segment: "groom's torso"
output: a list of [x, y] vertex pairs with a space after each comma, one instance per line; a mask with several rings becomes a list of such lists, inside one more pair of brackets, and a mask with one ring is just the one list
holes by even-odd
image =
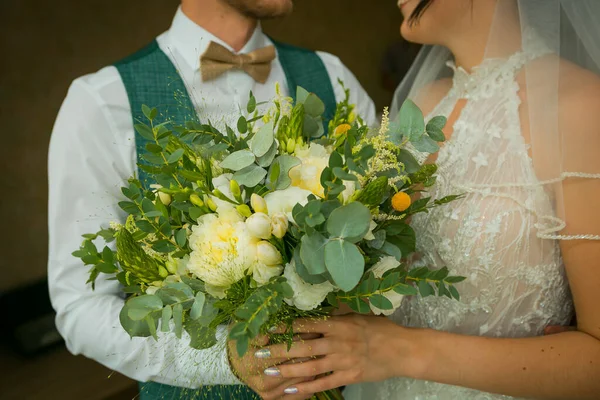
[[[274, 60], [267, 81], [263, 84], [255, 82], [246, 72], [236, 70], [230, 71], [211, 81], [203, 82], [200, 71], [200, 57], [210, 42], [224, 43], [192, 22], [182, 12], [178, 11], [169, 30], [159, 36], [156, 40], [158, 47], [173, 65], [195, 107], [198, 116], [204, 123], [209, 121], [218, 128], [224, 128], [225, 124], [235, 126], [240, 110], [246, 103], [251, 90], [259, 103], [276, 97], [275, 84], [279, 82], [283, 96], [290, 96], [291, 92], [285, 70], [279, 57]], [[131, 145], [122, 146], [117, 157], [131, 161], [132, 173], [135, 169], [136, 157], [132, 110], [126, 88], [117, 68], [108, 66], [95, 73], [78, 78], [73, 84], [81, 87], [93, 99], [95, 113], [101, 114], [111, 124], [111, 137], [119, 137], [122, 143]], [[368, 122], [375, 122], [375, 112], [373, 103], [354, 76], [341, 62], [338, 58], [328, 53], [316, 52], [328, 76], [333, 93], [334, 101], [341, 101], [344, 97], [344, 90], [337, 82], [342, 80], [351, 93], [351, 100], [356, 103], [358, 113]], [[245, 53], [274, 44], [258, 27], [240, 53]], [[160, 103], [147, 105], [160, 107]], [[176, 101], [174, 90], [172, 98]]]

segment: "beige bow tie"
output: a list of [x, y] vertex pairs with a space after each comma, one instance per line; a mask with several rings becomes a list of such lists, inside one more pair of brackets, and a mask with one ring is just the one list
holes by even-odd
[[271, 63], [276, 57], [276, 52], [274, 46], [268, 46], [251, 52], [246, 54], [235, 54], [223, 46], [212, 41], [205, 52], [200, 58], [200, 68], [203, 81], [209, 81], [215, 79], [224, 73], [233, 69], [242, 70], [252, 77], [256, 81], [260, 83], [265, 83], [269, 76], [271, 69]]

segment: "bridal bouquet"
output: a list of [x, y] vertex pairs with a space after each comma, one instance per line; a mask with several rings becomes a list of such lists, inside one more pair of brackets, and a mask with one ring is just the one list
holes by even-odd
[[[409, 144], [418, 150], [433, 153], [439, 149], [445, 118], [437, 117], [426, 125], [421, 111], [409, 100], [403, 106], [397, 121], [390, 123], [386, 110], [380, 129], [372, 132], [356, 114], [348, 99], [338, 104], [326, 134], [323, 122], [324, 104], [317, 96], [298, 87], [296, 102], [278, 95], [264, 114], [252, 94], [234, 129], [222, 132], [210, 125], [189, 121], [184, 127], [155, 122], [157, 109], [142, 108], [147, 121], [136, 124], [136, 131], [148, 141], [140, 168], [154, 184], [131, 178], [119, 206], [129, 215], [123, 223], [114, 223], [94, 234], [87, 234], [79, 250], [72, 254], [91, 266], [89, 282], [93, 285], [99, 273], [114, 275], [129, 296], [120, 314], [120, 323], [131, 336], [157, 337], [157, 331], [189, 334], [192, 348], [204, 349], [215, 345], [217, 325], [230, 324], [229, 338], [235, 341], [239, 355], [245, 354], [252, 339], [275, 326], [290, 326], [289, 332], [272, 340], [293, 342], [292, 322], [298, 318], [323, 318], [344, 303], [357, 313], [392, 314], [405, 295], [436, 295], [460, 298], [454, 285], [464, 278], [449, 276], [449, 270], [409, 269], [401, 261], [415, 250], [415, 233], [407, 223], [408, 217], [455, 200], [453, 196], [433, 201], [425, 196], [413, 202], [410, 196], [435, 182], [436, 165], [419, 165], [405, 147]], [[95, 243], [101, 239], [117, 245], [98, 250]]]

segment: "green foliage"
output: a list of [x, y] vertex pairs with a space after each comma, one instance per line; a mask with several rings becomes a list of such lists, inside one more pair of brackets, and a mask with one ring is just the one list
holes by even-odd
[[364, 271], [365, 261], [357, 246], [349, 241], [342, 239], [330, 241], [325, 247], [325, 263], [328, 271], [331, 275], [334, 282], [338, 287], [345, 291], [350, 290], [357, 285]]
[[261, 329], [271, 317], [278, 312], [282, 305], [284, 298], [288, 298], [292, 296], [293, 292], [283, 277], [274, 280], [270, 283], [255, 290], [241, 306], [236, 309], [234, 316], [238, 322], [234, 325], [230, 331], [229, 338], [237, 342], [237, 350], [240, 357], [244, 355], [248, 349], [249, 341], [259, 335]]

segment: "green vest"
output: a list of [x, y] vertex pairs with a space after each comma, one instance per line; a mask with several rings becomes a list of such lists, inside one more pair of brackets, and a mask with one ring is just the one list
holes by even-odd
[[[199, 121], [193, 104], [181, 78], [172, 62], [159, 47], [155, 40], [147, 46], [129, 57], [115, 64], [124, 83], [131, 107], [133, 123], [145, 120], [142, 113], [142, 105], [158, 108], [158, 115], [155, 122], [160, 123], [169, 120], [178, 125], [183, 125], [185, 121]], [[285, 73], [289, 92], [294, 99], [298, 85], [320, 97], [326, 105], [325, 122], [325, 130], [335, 112], [336, 100], [331, 80], [321, 59], [315, 52], [284, 44], [274, 41], [279, 59]], [[230, 399], [243, 400], [259, 400], [258, 396], [247, 387], [239, 386], [208, 386], [198, 390], [184, 389], [150, 382], [140, 384], [140, 400], [226, 400]], [[140, 156], [146, 152], [145, 147], [148, 141], [137, 133], [135, 137], [138, 163], [142, 162]], [[146, 173], [138, 168], [138, 176], [146, 187], [151, 183]]]

